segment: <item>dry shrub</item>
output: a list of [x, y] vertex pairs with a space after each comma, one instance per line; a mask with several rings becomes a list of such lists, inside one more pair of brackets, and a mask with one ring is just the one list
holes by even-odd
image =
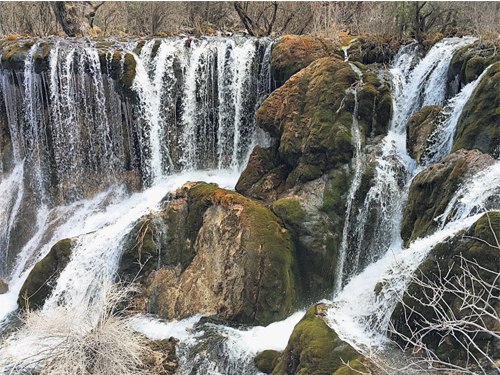
[[10, 346], [25, 348], [29, 348], [31, 354], [27, 357], [19, 360], [14, 372], [24, 373], [31, 370], [41, 375], [69, 375], [82, 374], [133, 375], [146, 373], [143, 366], [142, 359], [147, 349], [146, 339], [131, 328], [120, 307], [128, 300], [135, 291], [134, 287], [125, 287], [116, 284], [103, 288], [102, 294], [95, 299], [94, 306], [81, 306], [74, 308], [59, 306], [47, 311], [28, 311], [23, 319], [25, 324], [9, 341]]

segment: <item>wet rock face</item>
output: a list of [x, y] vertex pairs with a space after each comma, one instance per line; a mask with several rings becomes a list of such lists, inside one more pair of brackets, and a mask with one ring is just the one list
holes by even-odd
[[0, 294], [4, 294], [7, 293], [9, 289], [8, 284], [1, 279], [0, 280]]
[[441, 111], [444, 109], [438, 105], [432, 105], [430, 106], [426, 106], [412, 116], [406, 125], [407, 132], [406, 137], [407, 147], [409, 156], [416, 160], [418, 164], [428, 147], [429, 137], [443, 118]]
[[[161, 213], [167, 228], [168, 238], [175, 249], [168, 251], [169, 245], [156, 246], [161, 255], [161, 260], [151, 252], [150, 262], [154, 265], [160, 263], [160, 269], [144, 269], [144, 307], [163, 318], [184, 318], [197, 313], [217, 314], [221, 317], [243, 323], [265, 325], [284, 318], [293, 311], [299, 292], [295, 251], [290, 235], [281, 222], [269, 209], [238, 194], [204, 183], [189, 183], [174, 194]], [[138, 251], [127, 248], [118, 273], [132, 275], [127, 265], [133, 264], [131, 254]], [[184, 226], [184, 231], [174, 232], [180, 226]]]
[[325, 57], [332, 56], [334, 52], [334, 46], [329, 39], [307, 36], [297, 36], [287, 35], [278, 40], [273, 47], [271, 58], [271, 72], [278, 86], [283, 85], [291, 76], [307, 66], [314, 61], [320, 58]]
[[500, 155], [500, 97], [499, 93], [500, 77], [500, 62], [497, 62], [489, 68], [463, 110], [458, 122], [452, 152], [461, 148], [470, 149], [477, 149], [496, 158]]
[[[339, 373], [349, 375], [361, 372], [366, 371], [365, 367], [362, 363], [363, 357], [348, 344], [340, 339], [337, 335], [325, 322], [323, 316], [325, 310], [329, 307], [324, 304], [317, 304], [310, 307], [302, 319], [295, 327], [284, 352], [280, 355], [272, 373], [274, 375], [297, 374], [335, 374]], [[352, 369], [344, 364], [350, 362]]]
[[414, 178], [409, 189], [408, 201], [404, 211], [401, 232], [401, 236], [406, 244], [418, 238], [427, 236], [437, 228], [436, 218], [443, 213], [454, 194], [460, 183], [477, 172], [494, 163], [494, 159], [490, 155], [486, 155], [477, 150], [468, 151], [461, 149], [445, 157], [442, 161], [427, 168]]
[[[500, 60], [500, 56], [494, 53], [495, 49], [493, 45], [488, 45], [488, 43], [481, 43], [478, 41], [470, 45], [462, 48], [456, 51], [450, 63], [450, 66], [448, 72], [448, 88], [447, 86], [448, 97], [451, 97], [457, 94], [463, 86], [475, 80], [484, 70], [488, 66]], [[497, 45], [496, 48], [500, 47], [496, 41]]]
[[55, 285], [54, 282], [68, 263], [70, 259], [72, 245], [73, 239], [65, 239], [56, 243], [42, 260], [37, 263], [28, 276], [19, 293], [18, 304], [21, 309], [38, 309], [42, 307], [47, 297], [49, 297]]
[[[498, 275], [500, 268], [500, 253], [497, 240], [500, 236], [500, 212], [488, 212], [469, 228], [434, 246], [428, 256], [414, 274], [415, 279], [409, 286], [403, 298], [403, 304], [398, 303], [391, 319], [397, 331], [408, 337], [421, 326], [427, 330], [422, 342], [437, 354], [439, 359], [463, 366], [469, 357], [465, 347], [470, 347], [473, 355], [477, 358], [483, 360], [485, 356], [478, 349], [489, 355], [494, 360], [500, 359], [500, 340], [487, 332], [498, 332], [499, 326], [498, 316], [500, 315], [500, 302], [497, 291], [500, 286]], [[443, 316], [438, 311], [444, 313], [452, 323], [440, 326], [437, 324]], [[471, 347], [470, 342], [459, 330], [468, 331], [476, 348]], [[465, 297], [469, 291], [476, 297], [469, 300]], [[396, 335], [395, 338], [403, 345], [409, 344]], [[486, 309], [474, 318], [473, 314], [482, 308]], [[431, 284], [439, 285], [438, 289], [433, 290]], [[485, 329], [482, 333], [474, 323]], [[436, 323], [433, 329], [429, 326], [429, 322]], [[474, 309], [467, 305], [468, 302], [474, 304]], [[484, 304], [490, 295], [489, 304]], [[477, 279], [472, 281], [471, 276]], [[468, 276], [467, 269], [471, 272]]]

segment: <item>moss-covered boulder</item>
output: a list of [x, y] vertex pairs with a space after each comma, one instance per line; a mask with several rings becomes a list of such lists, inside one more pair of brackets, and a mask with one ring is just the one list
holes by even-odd
[[500, 61], [489, 68], [463, 110], [457, 124], [457, 130], [454, 138], [454, 142], [452, 152], [462, 148], [469, 149], [476, 149], [489, 154], [496, 158], [500, 155]]
[[21, 309], [37, 309], [42, 307], [46, 299], [51, 293], [58, 277], [70, 260], [71, 250], [74, 239], [65, 239], [56, 243], [45, 257], [37, 263], [28, 276], [19, 293], [18, 304]]
[[[153, 272], [146, 270], [146, 277], [142, 282], [145, 288], [143, 305], [148, 311], [159, 314], [162, 318], [184, 318], [197, 313], [216, 314], [223, 318], [243, 323], [265, 325], [284, 318], [294, 311], [300, 292], [295, 250], [290, 234], [285, 228], [280, 219], [264, 206], [237, 193], [221, 189], [207, 183], [189, 183], [169, 197], [162, 212], [158, 214], [165, 225], [166, 239], [164, 245], [157, 243], [152, 253], [161, 254], [161, 258], [152, 263], [161, 267]], [[153, 235], [146, 232], [145, 238], [154, 239]], [[122, 260], [122, 270], [128, 260]], [[146, 226], [145, 221], [135, 228]]]
[[468, 151], [461, 149], [447, 156], [442, 161], [427, 168], [421, 172], [415, 177], [410, 185], [407, 204], [404, 210], [401, 232], [401, 236], [406, 244], [416, 239], [427, 235], [437, 228], [438, 224], [435, 219], [444, 212], [450, 200], [455, 193], [460, 183], [477, 172], [492, 164], [494, 160], [491, 156], [483, 154], [477, 150]]
[[8, 284], [1, 279], [0, 280], [0, 294], [4, 294], [7, 293], [9, 289]]
[[334, 46], [329, 39], [310, 36], [306, 36], [286, 35], [278, 40], [273, 46], [271, 57], [271, 73], [279, 87], [284, 84], [290, 77], [304, 68], [317, 59], [324, 57], [332, 56], [334, 52]]
[[260, 127], [267, 131], [279, 141], [278, 153], [280, 158], [293, 169], [287, 180], [287, 186], [294, 186], [298, 181], [305, 182], [320, 177], [324, 171], [349, 162], [352, 156], [351, 131], [352, 115], [345, 109], [344, 102], [345, 90], [357, 80], [357, 76], [348, 64], [334, 58], [323, 58], [316, 61], [292, 77], [281, 87], [273, 92], [264, 102], [257, 112], [257, 122]]
[[235, 187], [236, 191], [247, 197], [260, 200], [269, 201], [275, 201], [285, 188], [285, 182], [291, 168], [285, 164], [281, 164], [277, 155], [276, 150], [272, 148], [266, 149], [256, 146], [251, 153], [249, 160], [245, 169], [242, 173]]
[[[414, 338], [418, 343], [419, 339], [442, 360], [451, 362], [462, 366], [471, 360], [465, 348], [470, 348], [471, 354], [483, 362], [485, 352], [494, 360], [500, 360], [500, 340], [492, 334], [500, 329], [500, 300], [498, 296], [500, 264], [500, 251], [497, 240], [500, 236], [500, 212], [488, 212], [469, 228], [434, 246], [427, 257], [414, 274], [415, 279], [410, 284], [402, 300], [396, 307], [391, 319], [398, 332], [408, 337], [412, 337], [412, 333], [422, 329], [421, 333]], [[395, 337], [403, 346], [409, 343], [397, 336]], [[468, 332], [469, 339], [463, 333]], [[429, 321], [434, 325], [429, 327]]]
[[258, 370], [266, 374], [272, 373], [278, 362], [280, 358], [280, 352], [273, 350], [266, 350], [257, 354], [254, 358], [254, 363]]
[[396, 51], [390, 47], [394, 45], [394, 41], [382, 38], [364, 37], [360, 37], [353, 41], [352, 41], [347, 51], [348, 60], [352, 62], [359, 62], [365, 64], [372, 64], [376, 63], [383, 64], [389, 64], [392, 60]]
[[420, 162], [425, 153], [429, 144], [429, 137], [444, 118], [442, 112], [443, 108], [437, 104], [424, 107], [413, 115], [408, 121], [406, 125], [406, 136], [407, 148], [409, 156], [416, 160], [418, 165]]
[[22, 71], [24, 70], [25, 60], [31, 48], [35, 43], [35, 41], [30, 39], [26, 40], [21, 39], [19, 40], [5, 40], [0, 42], [1, 65], [3, 69]]
[[448, 75], [448, 86], [447, 91], [449, 97], [455, 96], [462, 87], [476, 79], [483, 72], [485, 68], [494, 63], [500, 61], [500, 55], [493, 52], [500, 47], [500, 42], [498, 41], [483, 42], [477, 41], [467, 46], [462, 47], [455, 52], [449, 66]]
[[[303, 375], [307, 374], [316, 375], [338, 374], [353, 375], [366, 370], [363, 364], [365, 360], [361, 355], [348, 344], [340, 339], [337, 335], [325, 322], [323, 315], [327, 306], [323, 304], [317, 304], [310, 307], [303, 318], [295, 327], [286, 347], [272, 373], [274, 375], [289, 375], [298, 374]], [[349, 366], [343, 364], [348, 362]]]

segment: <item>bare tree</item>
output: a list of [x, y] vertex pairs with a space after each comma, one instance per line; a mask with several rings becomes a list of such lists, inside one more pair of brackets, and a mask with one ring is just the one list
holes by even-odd
[[92, 29], [95, 16], [97, 11], [105, 2], [96, 3], [88, 1], [84, 2], [66, 1], [57, 1], [51, 2], [52, 8], [57, 20], [67, 35], [73, 37], [85, 36], [89, 35], [89, 29]]

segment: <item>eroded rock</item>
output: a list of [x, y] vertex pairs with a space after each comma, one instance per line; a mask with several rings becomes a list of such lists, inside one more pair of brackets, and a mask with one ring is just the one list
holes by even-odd
[[438, 124], [443, 120], [442, 107], [438, 105], [431, 105], [424, 107], [413, 115], [408, 121], [405, 128], [407, 129], [406, 136], [407, 147], [409, 156], [416, 160], [418, 165], [420, 162], [422, 157], [427, 149], [430, 135], [432, 134]]
[[404, 211], [401, 232], [401, 236], [406, 244], [420, 237], [424, 237], [436, 229], [439, 224], [434, 220], [443, 213], [457, 189], [459, 184], [477, 172], [492, 164], [494, 160], [490, 155], [486, 155], [477, 150], [468, 151], [463, 149], [446, 156], [442, 161], [427, 168], [421, 172], [415, 177], [410, 185], [407, 204]]
[[0, 280], [0, 294], [4, 294], [7, 293], [9, 289], [8, 284], [1, 279]]
[[[500, 340], [490, 333], [499, 331], [500, 323], [494, 316], [500, 316], [500, 303], [496, 291], [500, 286], [498, 275], [500, 268], [500, 253], [497, 241], [500, 237], [500, 212], [488, 212], [469, 228], [434, 246], [427, 257], [414, 274], [415, 279], [409, 286], [403, 298], [403, 303], [398, 303], [391, 319], [398, 332], [410, 338], [420, 327], [424, 330], [422, 340], [427, 347], [436, 353], [441, 360], [464, 366], [470, 359], [470, 353], [482, 362], [485, 352], [493, 360], [500, 360]], [[410, 345], [407, 341], [396, 335], [395, 337], [403, 346]], [[468, 303], [474, 304], [480, 314], [475, 316]], [[464, 332], [468, 332], [473, 344], [465, 337]], [[467, 352], [467, 346], [472, 351]], [[432, 321], [433, 327], [428, 324]]]

